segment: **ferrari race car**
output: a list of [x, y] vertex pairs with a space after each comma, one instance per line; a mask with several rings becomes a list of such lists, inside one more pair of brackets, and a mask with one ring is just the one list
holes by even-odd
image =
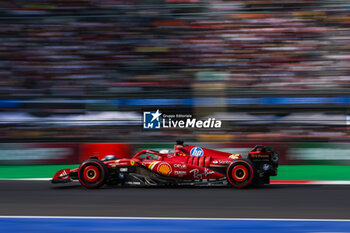
[[192, 185], [223, 186], [230, 185], [237, 188], [244, 188], [254, 185], [269, 184], [270, 180], [270, 176], [276, 176], [279, 158], [279, 153], [271, 150], [270, 148], [260, 145], [255, 146], [244, 159], [240, 154], [233, 154], [205, 148], [188, 145], [184, 145], [183, 141], [177, 141], [173, 153], [167, 150], [158, 151], [150, 150], [142, 150], [137, 153], [131, 158], [126, 158], [120, 159], [112, 155], [107, 155], [104, 159], [100, 160], [96, 157], [91, 157], [80, 165], [80, 167], [75, 169], [65, 169], [58, 171], [52, 179], [52, 183], [65, 183], [77, 180], [87, 188], [98, 188], [105, 184], [115, 185], [144, 186], [179, 185]]

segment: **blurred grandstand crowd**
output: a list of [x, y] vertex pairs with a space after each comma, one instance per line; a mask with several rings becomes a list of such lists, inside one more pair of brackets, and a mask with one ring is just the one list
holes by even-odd
[[[224, 101], [233, 97], [240, 98], [250, 97], [311, 95], [315, 98], [331, 95], [337, 97], [346, 94], [350, 85], [350, 29], [350, 4], [342, 0], [322, 0], [317, 1], [299, 0], [264, 1], [176, 0], [14, 0], [0, 2], [0, 99], [1, 138], [12, 140], [144, 140], [155, 137], [165, 140], [180, 136], [194, 140], [284, 140], [307, 139], [311, 140], [348, 139], [349, 133], [346, 128], [347, 109], [349, 101], [336, 106], [320, 102], [316, 109], [313, 103], [292, 107], [283, 104], [260, 107], [249, 102], [241, 104], [217, 106], [216, 101], [208, 102], [206, 107], [191, 104], [167, 103], [167, 99], [174, 99], [202, 97], [221, 97]], [[243, 118], [248, 114], [277, 116], [266, 123], [266, 118], [254, 119], [249, 122], [235, 121], [229, 117], [221, 130], [209, 131], [178, 130], [166, 131], [143, 131], [141, 124], [142, 110], [149, 107], [160, 108], [203, 116], [215, 113], [239, 113]], [[80, 118], [67, 122], [48, 119], [53, 114], [82, 116], [93, 113], [100, 114], [110, 110], [116, 123], [98, 123], [99, 119], [93, 124], [75, 124]], [[278, 116], [287, 116], [296, 111], [311, 116], [316, 112], [322, 119], [321, 123], [312, 124], [305, 122], [301, 125], [296, 122], [274, 123]], [[337, 117], [338, 124], [327, 124], [328, 113]], [[152, 107], [145, 98], [156, 99]], [[136, 99], [138, 104], [122, 101]], [[50, 120], [51, 124], [41, 124]]]

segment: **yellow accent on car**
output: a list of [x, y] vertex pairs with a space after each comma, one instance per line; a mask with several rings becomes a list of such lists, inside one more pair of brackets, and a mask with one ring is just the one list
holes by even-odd
[[152, 165], [158, 161], [155, 161], [151, 163], [148, 167], [150, 169], [152, 169]]

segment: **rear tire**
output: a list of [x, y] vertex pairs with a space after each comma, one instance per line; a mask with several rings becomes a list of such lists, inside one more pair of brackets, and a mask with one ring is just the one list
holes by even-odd
[[102, 162], [93, 158], [82, 163], [79, 169], [78, 173], [78, 177], [80, 182], [84, 187], [89, 188], [98, 188], [102, 186], [106, 181], [108, 177], [108, 169], [106, 165]]
[[238, 188], [245, 188], [250, 186], [254, 183], [256, 176], [256, 170], [252, 162], [248, 160], [244, 159], [237, 159], [232, 162], [228, 167], [226, 173], [227, 179], [232, 186]]

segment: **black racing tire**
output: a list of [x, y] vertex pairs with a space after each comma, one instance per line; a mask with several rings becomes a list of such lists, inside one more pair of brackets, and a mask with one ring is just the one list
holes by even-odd
[[255, 182], [257, 174], [254, 164], [249, 160], [245, 159], [237, 159], [233, 161], [232, 161], [230, 165], [228, 167], [226, 173], [227, 179], [228, 181], [233, 187], [238, 188], [244, 188], [249, 187]]
[[85, 187], [90, 189], [97, 188], [98, 188], [105, 184], [108, 177], [108, 167], [102, 162], [96, 159], [90, 159], [84, 162], [83, 162], [79, 168], [78, 174], [78, 178], [81, 184]]

